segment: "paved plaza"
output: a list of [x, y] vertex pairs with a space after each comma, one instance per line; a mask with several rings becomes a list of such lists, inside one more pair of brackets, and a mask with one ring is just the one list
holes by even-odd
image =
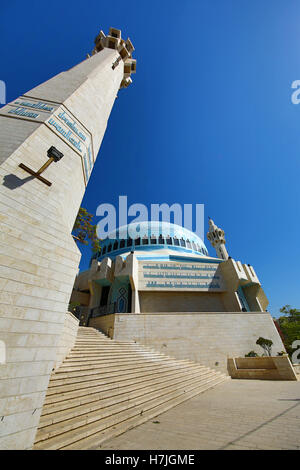
[[187, 449], [199, 450], [210, 449], [218, 450], [251, 449], [255, 450], [278, 449], [300, 449], [300, 382], [284, 381], [232, 380], [187, 401], [142, 425], [104, 443], [99, 449], [129, 450], [148, 449], [182, 450]]

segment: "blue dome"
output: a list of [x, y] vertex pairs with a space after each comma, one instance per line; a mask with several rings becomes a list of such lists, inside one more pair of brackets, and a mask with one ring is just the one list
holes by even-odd
[[106, 257], [115, 258], [115, 256], [131, 251], [157, 250], [167, 248], [178, 252], [193, 253], [204, 256], [209, 256], [206, 248], [201, 238], [196, 234], [185, 228], [178, 225], [166, 222], [154, 221], [146, 221], [134, 223], [120, 227], [115, 231], [110, 233], [106, 239], [100, 242], [101, 251], [92, 257], [100, 260]]

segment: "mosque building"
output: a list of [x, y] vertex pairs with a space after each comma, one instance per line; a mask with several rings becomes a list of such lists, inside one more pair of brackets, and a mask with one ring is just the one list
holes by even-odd
[[[115, 339], [132, 340], [154, 346], [179, 358], [198, 360], [212, 366], [216, 363], [224, 369], [226, 365], [226, 357], [230, 354], [244, 354], [256, 348], [255, 342], [259, 336], [271, 337], [278, 351], [282, 350], [282, 344], [270, 315], [266, 310], [268, 301], [253, 267], [235, 260], [227, 254], [224, 231], [215, 225], [212, 219], [209, 219], [208, 239], [216, 251], [217, 257], [210, 256], [202, 239], [196, 234], [180, 226], [166, 222], [141, 222], [138, 229], [134, 227], [140, 236], [134, 239], [128, 236], [130, 226], [123, 226], [109, 236], [101, 242], [101, 250], [92, 257], [89, 269], [78, 274], [70, 301], [80, 303], [77, 313], [82, 325], [91, 326], [99, 329]], [[224, 341], [224, 348], [220, 348], [219, 341]], [[212, 331], [218, 338], [211, 336]]]

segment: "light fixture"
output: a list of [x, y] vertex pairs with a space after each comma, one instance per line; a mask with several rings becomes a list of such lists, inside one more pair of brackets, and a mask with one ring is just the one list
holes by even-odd
[[53, 185], [52, 184], [51, 182], [41, 176], [42, 173], [49, 167], [52, 162], [58, 162], [64, 156], [63, 153], [59, 152], [54, 146], [52, 146], [48, 149], [47, 154], [49, 160], [36, 172], [25, 165], [22, 163], [18, 166], [33, 176], [38, 179], [45, 184], [49, 186]]

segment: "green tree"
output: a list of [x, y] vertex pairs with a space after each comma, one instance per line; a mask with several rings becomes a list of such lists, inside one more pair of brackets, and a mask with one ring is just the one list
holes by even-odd
[[292, 347], [293, 342], [296, 340], [300, 340], [300, 310], [293, 308], [289, 305], [284, 305], [279, 311], [284, 314], [277, 319], [277, 322], [280, 328], [283, 335], [285, 348], [290, 356], [291, 356], [294, 350]]
[[96, 225], [92, 224], [93, 215], [88, 212], [85, 208], [80, 207], [79, 211], [76, 218], [72, 231], [72, 235], [75, 241], [82, 244], [87, 245], [91, 242], [91, 247], [93, 253], [100, 251], [100, 242], [97, 236], [96, 229]]
[[267, 354], [269, 356], [271, 356], [271, 351], [273, 343], [272, 340], [266, 339], [262, 337], [259, 337], [257, 341], [256, 340], [256, 344], [260, 345]]

